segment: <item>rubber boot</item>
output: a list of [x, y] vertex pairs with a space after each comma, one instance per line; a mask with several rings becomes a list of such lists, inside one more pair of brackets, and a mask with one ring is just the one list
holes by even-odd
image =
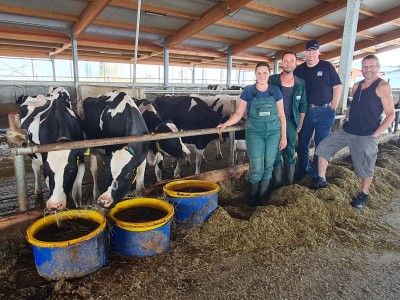
[[273, 177], [273, 190], [279, 189], [279, 188], [283, 186], [282, 175], [282, 167], [279, 165], [275, 166], [273, 166], [272, 179]]
[[293, 184], [294, 179], [295, 165], [293, 164], [289, 165], [285, 165], [285, 185], [289, 185]]
[[257, 194], [257, 199], [258, 205], [263, 206], [264, 206], [268, 205], [268, 201], [267, 197], [269, 193], [268, 190], [269, 184], [269, 180], [264, 180], [260, 181]]
[[246, 200], [246, 204], [251, 207], [256, 207], [258, 203], [257, 200], [257, 194], [259, 187], [259, 183], [249, 183], [248, 192]]

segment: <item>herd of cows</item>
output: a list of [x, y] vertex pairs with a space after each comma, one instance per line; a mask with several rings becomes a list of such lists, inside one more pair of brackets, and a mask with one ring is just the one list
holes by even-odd
[[[94, 98], [90, 97], [83, 101], [83, 117], [82, 119], [73, 111], [70, 96], [67, 90], [61, 87], [51, 88], [47, 95], [27, 96], [20, 96], [16, 102], [20, 105], [21, 119], [21, 128], [27, 130], [29, 142], [38, 145], [89, 139], [98, 139], [131, 136], [139, 136], [149, 133], [162, 133], [210, 128], [214, 128], [229, 117], [232, 100], [240, 101], [237, 96], [222, 95], [203, 97], [197, 95], [183, 96], [160, 96], [153, 101], [135, 100], [125, 93], [114, 91]], [[174, 178], [179, 178], [180, 163], [192, 153], [196, 154], [196, 174], [200, 173], [200, 166], [205, 148], [210, 142], [219, 138], [218, 134], [205, 135], [178, 138], [162, 139], [157, 141], [143, 142], [97, 147], [90, 150], [90, 168], [93, 178], [93, 197], [101, 208], [111, 208], [129, 192], [135, 179], [138, 192], [144, 188], [144, 175], [146, 163], [155, 167], [157, 180], [162, 180], [163, 158], [165, 154], [178, 159], [174, 174]], [[46, 203], [46, 209], [53, 211], [66, 209], [67, 196], [70, 192], [77, 208], [81, 206], [82, 190], [82, 181], [85, 169], [84, 154], [87, 149], [73, 149], [30, 155], [32, 159], [32, 166], [35, 176], [35, 194], [41, 197], [40, 172], [42, 168], [45, 181], [49, 191], [49, 197]], [[98, 169], [96, 155], [101, 156], [103, 165], [100, 184], [98, 186]], [[243, 147], [244, 132], [237, 132], [238, 147]], [[222, 157], [219, 149], [216, 154]]]

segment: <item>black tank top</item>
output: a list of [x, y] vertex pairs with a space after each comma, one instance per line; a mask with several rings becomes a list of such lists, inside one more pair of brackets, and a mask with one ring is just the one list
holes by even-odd
[[372, 135], [376, 130], [379, 126], [381, 122], [381, 116], [383, 112], [383, 107], [381, 102], [381, 98], [376, 94], [376, 89], [382, 79], [379, 78], [374, 82], [367, 88], [363, 90], [361, 89], [364, 82], [364, 80], [360, 82], [351, 102], [350, 107], [349, 121], [345, 123], [343, 127], [345, 131], [351, 134], [363, 136]]

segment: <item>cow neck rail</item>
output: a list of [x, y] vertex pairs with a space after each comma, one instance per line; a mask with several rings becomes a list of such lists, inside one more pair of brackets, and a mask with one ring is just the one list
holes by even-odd
[[[148, 134], [141, 136], [130, 136], [114, 138], [99, 139], [70, 142], [41, 145], [37, 145], [29, 147], [22, 147], [11, 149], [12, 155], [26, 155], [36, 153], [41, 153], [53, 151], [65, 150], [96, 147], [120, 144], [125, 144], [137, 142], [149, 141], [173, 138], [203, 135], [220, 133], [218, 128], [210, 128], [208, 129], [203, 129], [182, 131], [156, 134]], [[224, 129], [222, 132], [229, 132], [243, 130], [245, 125], [235, 125]]]

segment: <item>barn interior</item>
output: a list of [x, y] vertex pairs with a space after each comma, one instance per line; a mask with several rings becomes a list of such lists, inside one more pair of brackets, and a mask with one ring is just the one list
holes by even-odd
[[[326, 191], [314, 192], [305, 187], [309, 182], [282, 188], [271, 197], [272, 205], [266, 208], [250, 209], [243, 204], [245, 176], [221, 182], [220, 205], [207, 224], [187, 231], [174, 228], [170, 252], [147, 259], [129, 258], [113, 253], [104, 268], [86, 277], [74, 280], [46, 281], [38, 275], [32, 258], [33, 254], [24, 237], [26, 229], [34, 219], [43, 216], [43, 212], [0, 218], [0, 224], [17, 224], [1, 230], [2, 238], [0, 249], [0, 298], [27, 299], [224, 299], [399, 299], [399, 202], [400, 166], [396, 158], [399, 148], [398, 131], [393, 141], [386, 144], [380, 153], [376, 177], [371, 193], [374, 199], [363, 214], [352, 210], [348, 203], [359, 187], [349, 159], [335, 162], [327, 174], [333, 184]], [[258, 61], [268, 61], [274, 71], [279, 71], [279, 59], [284, 50], [294, 50], [303, 61], [306, 41], [318, 38], [322, 52], [320, 58], [331, 62], [347, 76], [351, 76], [350, 62], [371, 54], [381, 54], [400, 47], [400, 6], [397, 0], [376, 1], [372, 0], [296, 0], [290, 1], [268, 0], [174, 0], [38, 0], [34, 1], [0, 0], [0, 56], [57, 60], [72, 60], [76, 74], [78, 61], [96, 61], [129, 64], [133, 69], [136, 64], [161, 65], [166, 69], [172, 66], [183, 66], [252, 71]], [[167, 93], [181, 89], [188, 93], [206, 90], [207, 84], [176, 85], [168, 81], [168, 75], [163, 75], [163, 82], [148, 84], [114, 82], [109, 84], [86, 82], [76, 76], [74, 81], [19, 81], [5, 80], [0, 83], [1, 96], [0, 103], [13, 103], [19, 94], [33, 95], [45, 94], [50, 86], [65, 86], [75, 101], [98, 95], [116, 88], [138, 95], [154, 92]], [[5, 174], [1, 184], [3, 198], [12, 199], [12, 210], [19, 211], [12, 160], [0, 165]], [[33, 195], [33, 177], [28, 166], [26, 180], [31, 191], [29, 205], [36, 205]], [[214, 165], [221, 169], [228, 167], [228, 162], [211, 161], [203, 166], [206, 172]], [[9, 122], [3, 113], [0, 120], [5, 128]], [[88, 187], [84, 194], [90, 198], [91, 192]], [[228, 145], [224, 145], [224, 154], [228, 155]], [[184, 174], [193, 174], [193, 167]], [[172, 178], [172, 170], [165, 173]], [[207, 156], [215, 155], [210, 149]], [[6, 156], [12, 157], [8, 148]], [[218, 90], [208, 94], [225, 92]], [[358, 1], [360, 8], [354, 8]], [[345, 37], [353, 41], [353, 46]]]

